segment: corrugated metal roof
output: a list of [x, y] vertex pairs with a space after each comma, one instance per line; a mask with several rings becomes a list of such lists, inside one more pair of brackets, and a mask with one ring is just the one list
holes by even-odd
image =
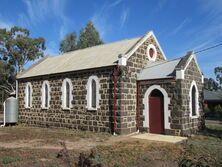
[[204, 90], [204, 100], [209, 101], [222, 101], [222, 91], [214, 91]]
[[141, 72], [138, 76], [137, 80], [145, 80], [154, 79], [165, 78], [169, 78], [176, 75], [174, 73], [176, 67], [181, 60], [181, 58], [178, 59], [173, 60], [169, 61], [165, 61], [151, 62], [150, 61], [147, 65]]
[[85, 69], [89, 69], [93, 68], [109, 66], [114, 65], [115, 63], [118, 59], [119, 54], [124, 54], [132, 48], [141, 38], [142, 37], [136, 37], [138, 38], [134, 38], [115, 42], [107, 44], [100, 45], [89, 48], [79, 50], [66, 53], [62, 55], [51, 57], [49, 57], [44, 60], [43, 60], [27, 70], [21, 74], [17, 76], [18, 80], [20, 78], [25, 78], [29, 77], [45, 75], [74, 71]]

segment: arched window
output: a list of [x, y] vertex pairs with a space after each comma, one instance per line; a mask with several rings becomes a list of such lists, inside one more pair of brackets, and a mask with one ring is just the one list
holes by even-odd
[[31, 108], [32, 104], [32, 86], [30, 82], [29, 81], [26, 85], [25, 92], [25, 107], [27, 108]]
[[92, 108], [96, 108], [96, 97], [97, 99], [96, 92], [96, 82], [93, 78], [92, 80], [91, 89], [92, 93], [91, 94], [91, 102]]
[[47, 108], [45, 109], [49, 108], [50, 98], [50, 89], [49, 82], [48, 81], [44, 81], [42, 85], [42, 108]]
[[192, 116], [196, 116], [196, 90], [195, 86], [193, 86], [192, 91]]
[[86, 95], [87, 105], [87, 109], [90, 110], [97, 110], [95, 109], [99, 108], [99, 102], [100, 98], [99, 89], [100, 88], [99, 81], [97, 76], [93, 76], [89, 77], [86, 87], [87, 91], [87, 97]]
[[190, 96], [189, 109], [190, 107], [190, 116], [195, 118], [196, 117], [200, 116], [199, 115], [199, 95], [196, 83], [194, 80], [191, 84], [189, 96]]
[[73, 100], [72, 92], [73, 88], [72, 87], [72, 83], [70, 79], [66, 78], [63, 82], [62, 87], [62, 108], [65, 109], [70, 109], [72, 106], [72, 98]]

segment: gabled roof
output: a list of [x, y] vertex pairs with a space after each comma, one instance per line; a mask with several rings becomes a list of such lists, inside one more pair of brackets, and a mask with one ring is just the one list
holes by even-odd
[[222, 91], [214, 91], [204, 90], [204, 100], [207, 101], [221, 101], [222, 103]]
[[154, 38], [164, 58], [166, 58], [153, 32], [151, 30], [142, 37], [133, 38], [106, 44], [96, 46], [88, 48], [70, 52], [62, 55], [51, 57], [46, 58], [41, 60], [37, 63], [24, 72], [17, 75], [17, 79], [24, 78], [39, 76], [46, 75], [61, 73], [74, 71], [90, 69], [102, 67], [112, 66], [117, 64], [119, 59], [119, 55], [121, 55], [127, 59], [151, 36]]
[[183, 58], [179, 58], [174, 60], [169, 61], [165, 61], [149, 62], [146, 66], [141, 72], [138, 76], [137, 80], [144, 80], [157, 79], [170, 78], [174, 77], [176, 73], [175, 74], [175, 69], [178, 64], [179, 64], [182, 59]]
[[117, 64], [118, 59], [118, 55], [127, 53], [141, 38], [142, 37], [138, 37], [136, 38], [128, 39], [111, 43], [96, 46], [69, 52], [62, 55], [52, 57], [48, 57], [34, 65], [26, 71], [16, 77], [19, 79], [20, 78], [24, 78], [36, 76], [47, 75], [66, 72], [75, 71], [86, 69], [90, 69], [100, 67], [111, 66]]

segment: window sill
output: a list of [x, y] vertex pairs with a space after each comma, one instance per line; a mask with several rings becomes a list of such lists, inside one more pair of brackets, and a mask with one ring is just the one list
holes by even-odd
[[87, 108], [88, 111], [96, 111], [98, 109], [96, 108]]
[[31, 107], [25, 107], [25, 109], [31, 109]]
[[62, 110], [66, 110], [67, 111], [71, 110], [71, 108], [62, 108]]
[[200, 117], [197, 115], [195, 116], [190, 116], [191, 119], [196, 119]]
[[44, 110], [48, 110], [50, 108], [48, 107], [43, 107], [40, 109]]

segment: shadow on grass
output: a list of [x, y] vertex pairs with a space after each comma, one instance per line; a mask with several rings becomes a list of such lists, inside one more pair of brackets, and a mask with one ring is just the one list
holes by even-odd
[[203, 132], [203, 135], [215, 137], [221, 138], [222, 140], [222, 128], [218, 128], [214, 126], [208, 126], [208, 128], [207, 126]]

